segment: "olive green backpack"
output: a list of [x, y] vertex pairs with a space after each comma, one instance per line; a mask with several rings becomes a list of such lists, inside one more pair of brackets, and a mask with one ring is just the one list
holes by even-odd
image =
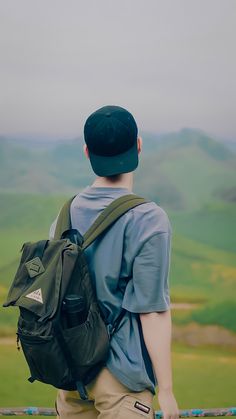
[[[37, 380], [65, 390], [78, 390], [82, 399], [87, 399], [86, 386], [97, 374], [105, 363], [108, 355], [110, 338], [117, 328], [126, 310], [122, 309], [113, 325], [107, 324], [101, 313], [92, 284], [84, 251], [95, 239], [103, 233], [120, 217], [130, 209], [148, 201], [133, 194], [128, 194], [114, 200], [101, 213], [83, 237], [77, 230], [71, 229], [70, 212], [70, 205], [74, 197], [65, 203], [61, 210], [59, 215], [53, 240], [46, 240], [25, 243], [22, 248], [22, 255], [20, 263], [6, 301], [3, 307], [18, 306], [20, 310], [17, 327], [17, 339], [20, 343], [31, 373], [30, 382]], [[70, 312], [66, 311], [65, 300], [68, 304], [68, 297], [83, 303], [81, 307], [84, 319], [76, 324], [78, 314], [72, 305]]]

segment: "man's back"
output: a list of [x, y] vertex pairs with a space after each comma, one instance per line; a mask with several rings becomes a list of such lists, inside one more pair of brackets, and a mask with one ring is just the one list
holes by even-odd
[[[178, 419], [178, 407], [172, 391], [172, 380], [170, 351], [171, 333], [170, 303], [168, 278], [170, 262], [171, 236], [172, 231], [168, 217], [164, 210], [152, 201], [138, 206], [128, 211], [86, 249], [86, 255], [92, 280], [101, 309], [107, 321], [113, 323], [119, 315], [121, 310], [125, 310], [125, 314], [111, 339], [109, 356], [106, 365], [89, 386], [90, 403], [83, 403], [74, 392], [59, 391], [57, 399], [58, 412], [61, 419], [72, 419], [76, 416], [82, 419], [107, 418], [133, 419], [139, 417], [154, 418], [154, 411], [152, 405], [157, 376], [159, 389], [158, 398], [165, 418]], [[138, 167], [140, 154], [142, 147], [142, 138], [138, 136], [138, 127], [132, 114], [120, 106], [109, 105], [101, 108], [91, 114], [87, 119], [84, 126], [84, 152], [97, 176], [93, 184], [76, 196], [71, 205], [71, 215], [72, 227], [84, 234], [106, 206], [112, 201], [122, 195], [132, 193], [133, 183], [133, 172]]]
[[[103, 314], [109, 323], [113, 323], [120, 313], [122, 308], [126, 309], [126, 313], [118, 329], [112, 338], [109, 358], [107, 362], [108, 369], [125, 385], [135, 391], [140, 391], [148, 387], [154, 394], [156, 384], [149, 357], [143, 341], [138, 313], [142, 312], [161, 311], [167, 310], [170, 306], [168, 278], [170, 254], [171, 226], [165, 211], [154, 203], [150, 202], [141, 205], [129, 211], [123, 216], [105, 233], [86, 249], [86, 255], [92, 279]], [[127, 188], [87, 187], [79, 194], [74, 199], [71, 206], [71, 214], [72, 228], [76, 228], [83, 235], [105, 207], [113, 200], [125, 194], [131, 194]]]

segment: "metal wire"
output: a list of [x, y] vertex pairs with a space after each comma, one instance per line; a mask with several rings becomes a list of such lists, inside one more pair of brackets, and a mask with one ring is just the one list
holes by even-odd
[[[208, 408], [210, 409], [204, 408], [200, 409], [196, 408], [192, 409], [179, 410], [179, 416], [184, 418], [189, 417], [196, 417], [203, 416], [207, 417], [222, 416], [236, 416], [236, 407], [229, 407], [227, 408]], [[23, 416], [27, 415], [32, 416], [56, 416], [56, 412], [54, 408], [34, 407], [21, 407], [17, 408], [0, 408], [0, 416]], [[163, 416], [162, 411], [155, 411], [155, 418], [158, 419]]]

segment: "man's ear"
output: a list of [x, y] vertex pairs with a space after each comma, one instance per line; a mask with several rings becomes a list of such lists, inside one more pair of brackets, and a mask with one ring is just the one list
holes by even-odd
[[143, 142], [141, 137], [138, 137], [137, 141], [138, 155], [142, 150], [142, 146]]
[[86, 144], [83, 145], [83, 150], [86, 157], [87, 158], [89, 159], [89, 153], [88, 148]]

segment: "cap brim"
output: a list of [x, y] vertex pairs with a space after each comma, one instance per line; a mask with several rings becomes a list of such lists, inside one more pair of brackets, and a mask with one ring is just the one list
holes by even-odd
[[93, 154], [90, 150], [89, 153], [90, 161], [93, 171], [99, 176], [105, 177], [129, 172], [133, 171], [137, 168], [138, 164], [138, 156], [137, 145], [135, 142], [134, 146], [124, 153], [119, 154], [114, 156], [100, 156]]

